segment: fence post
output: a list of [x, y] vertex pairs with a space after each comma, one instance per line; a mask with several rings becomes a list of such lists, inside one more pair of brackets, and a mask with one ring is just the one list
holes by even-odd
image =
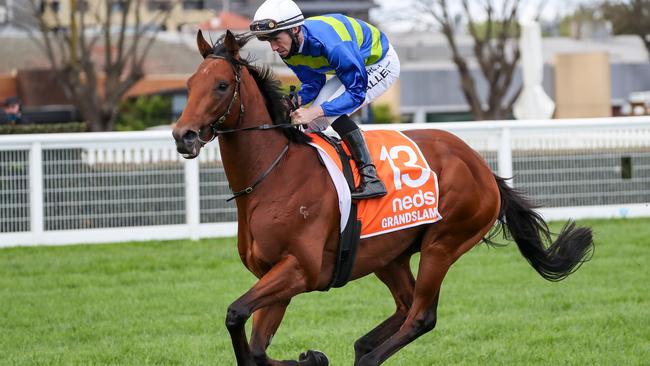
[[[510, 128], [506, 127], [501, 129], [499, 146], [498, 155], [498, 175], [503, 178], [513, 178], [513, 173], [512, 150], [511, 132]], [[510, 186], [514, 186], [514, 179], [506, 181]]]
[[30, 206], [30, 227], [33, 238], [32, 242], [35, 244], [41, 244], [43, 239], [44, 225], [44, 216], [43, 209], [44, 205], [43, 182], [43, 169], [42, 146], [40, 142], [35, 142], [31, 145], [29, 157]]
[[199, 169], [199, 158], [187, 159], [184, 165], [185, 179], [186, 223], [188, 227], [190, 239], [193, 240], [198, 240], [200, 236], [199, 234], [200, 214], [200, 192]]
[[425, 110], [421, 109], [418, 109], [414, 114], [414, 118], [413, 123], [425, 123], [426, 121], [426, 114]]

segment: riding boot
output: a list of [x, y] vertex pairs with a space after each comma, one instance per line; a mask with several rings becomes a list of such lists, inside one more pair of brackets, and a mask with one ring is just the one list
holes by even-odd
[[386, 189], [384, 185], [377, 175], [376, 169], [373, 163], [369, 152], [364, 140], [361, 130], [356, 129], [341, 136], [342, 140], [346, 143], [357, 166], [361, 179], [360, 186], [354, 191], [351, 194], [352, 199], [364, 199], [382, 196], [387, 193]]

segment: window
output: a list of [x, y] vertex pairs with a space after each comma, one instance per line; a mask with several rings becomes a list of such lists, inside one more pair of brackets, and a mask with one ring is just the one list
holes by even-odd
[[205, 9], [205, 4], [204, 0], [185, 0], [182, 2], [183, 6], [183, 10], [201, 10]]
[[172, 111], [173, 119], [177, 120], [181, 115], [187, 103], [187, 94], [184, 92], [179, 92], [177, 95], [176, 93], [172, 95]]
[[413, 123], [415, 119], [415, 113], [402, 113], [400, 117], [400, 123]]
[[147, 10], [154, 12], [155, 11], [167, 11], [171, 9], [171, 2], [168, 0], [149, 0], [147, 3]]
[[89, 8], [89, 5], [87, 0], [77, 0], [77, 11], [81, 13], [83, 13], [88, 12]]
[[125, 11], [126, 7], [126, 5], [125, 0], [113, 0], [111, 6], [112, 13], [113, 12], [121, 12]]

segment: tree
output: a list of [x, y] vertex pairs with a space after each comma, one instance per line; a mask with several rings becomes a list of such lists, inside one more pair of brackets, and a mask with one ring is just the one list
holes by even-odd
[[[69, 2], [70, 10], [70, 19], [65, 23], [57, 11], [52, 11], [53, 3], [42, 0], [29, 0], [29, 11], [37, 23], [37, 31], [32, 30], [31, 37], [47, 58], [68, 98], [72, 100], [80, 111], [88, 125], [88, 131], [109, 131], [113, 130], [120, 101], [127, 91], [145, 76], [144, 62], [161, 26], [168, 18], [173, 5], [158, 10], [148, 22], [142, 21], [142, 12], [145, 2], [141, 0], [61, 0]], [[99, 53], [100, 57], [92, 57]]]
[[650, 59], [650, 0], [628, 0], [626, 1], [606, 1], [602, 3], [600, 7], [605, 18], [612, 22], [614, 34], [633, 34], [639, 36], [644, 44]]
[[[478, 23], [476, 9], [468, 0], [461, 0], [462, 8], [452, 15], [450, 7], [447, 0], [416, 0], [414, 9], [421, 22], [437, 26], [445, 37], [452, 52], [452, 60], [458, 69], [461, 80], [461, 87], [472, 114], [477, 121], [508, 118], [522, 86], [517, 87], [515, 94], [508, 99], [508, 93], [513, 86], [513, 77], [520, 55], [518, 40], [520, 29], [518, 24], [519, 0], [504, 0], [498, 9], [493, 0], [485, 0], [481, 2], [482, 20]], [[464, 19], [474, 43], [473, 52], [481, 72], [488, 84], [488, 93], [486, 101], [481, 100], [468, 60], [460, 53], [456, 37]]]
[[593, 4], [581, 4], [570, 14], [562, 18], [560, 25], [560, 35], [566, 37], [572, 37], [576, 39], [581, 39], [584, 37], [583, 32], [583, 25], [599, 22], [604, 20], [598, 6]]

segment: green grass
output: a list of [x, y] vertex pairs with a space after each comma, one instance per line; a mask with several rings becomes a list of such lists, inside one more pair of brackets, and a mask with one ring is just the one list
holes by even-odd
[[[0, 250], [0, 365], [235, 365], [234, 357], [224, 323], [226, 307], [255, 282], [239, 261], [234, 239], [58, 247], [14, 248]], [[461, 258], [452, 268], [444, 283], [439, 307], [438, 326], [391, 358], [387, 365], [649, 365], [650, 354], [650, 219], [581, 222], [594, 228], [597, 248], [593, 259], [572, 276], [560, 283], [549, 283], [540, 278], [519, 254], [515, 245], [495, 249], [480, 245]], [[328, 355], [332, 365], [352, 365], [353, 341], [393, 312], [393, 302], [388, 292], [376, 278], [368, 277], [331, 292], [305, 294], [294, 299], [270, 350], [272, 357], [294, 359], [305, 349], [320, 349]]]

